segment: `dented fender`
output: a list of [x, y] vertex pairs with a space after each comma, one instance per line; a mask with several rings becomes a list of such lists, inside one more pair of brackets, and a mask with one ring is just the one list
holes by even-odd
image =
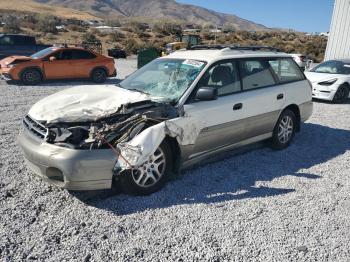
[[124, 170], [130, 168], [129, 164], [133, 167], [139, 167], [153, 154], [167, 136], [176, 138], [180, 145], [194, 145], [200, 132], [205, 125], [205, 121], [201, 121], [189, 116], [181, 117], [164, 121], [148, 128], [128, 142], [118, 144], [118, 148], [123, 158], [119, 158], [119, 166]]

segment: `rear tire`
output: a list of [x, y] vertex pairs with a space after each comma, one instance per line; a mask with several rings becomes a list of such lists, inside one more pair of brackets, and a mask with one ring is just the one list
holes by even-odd
[[96, 68], [98, 69], [94, 69], [91, 75], [91, 80], [96, 83], [103, 83], [105, 82], [107, 78], [107, 74], [106, 70], [101, 68]]
[[349, 98], [350, 88], [348, 84], [342, 84], [338, 89], [333, 99], [333, 102], [343, 102], [347, 100]]
[[125, 193], [133, 195], [148, 195], [160, 190], [171, 176], [173, 165], [172, 152], [170, 147], [168, 143], [163, 142], [158, 148], [155, 153], [151, 156], [150, 160], [145, 163], [137, 169], [129, 170], [124, 171], [120, 176], [120, 180], [119, 180], [122, 189]]
[[25, 85], [35, 85], [39, 84], [42, 80], [42, 75], [40, 71], [36, 69], [27, 69], [23, 71], [21, 75], [21, 82]]
[[284, 149], [288, 147], [292, 141], [295, 135], [297, 124], [297, 122], [296, 117], [294, 112], [288, 109], [287, 109], [282, 112], [277, 122], [273, 132], [273, 136], [271, 139], [271, 147], [276, 150], [280, 150]]

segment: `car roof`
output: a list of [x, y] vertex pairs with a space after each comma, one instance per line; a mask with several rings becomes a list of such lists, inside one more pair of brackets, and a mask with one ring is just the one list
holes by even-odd
[[199, 50], [181, 50], [174, 52], [164, 58], [190, 59], [205, 61], [209, 63], [214, 62], [219, 60], [237, 58], [243, 58], [266, 57], [291, 57], [291, 55], [283, 52], [267, 51], [240, 50], [232, 50], [228, 48], [218, 50], [216, 49], [213, 50], [211, 49]]

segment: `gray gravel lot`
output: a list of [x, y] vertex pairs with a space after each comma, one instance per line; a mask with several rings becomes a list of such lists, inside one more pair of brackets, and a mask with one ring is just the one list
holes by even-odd
[[[16, 142], [21, 120], [33, 103], [48, 95], [68, 87], [84, 83], [80, 81], [68, 82], [49, 82], [36, 87], [9, 85], [0, 81], [0, 261], [24, 261], [28, 260], [51, 261], [235, 261], [350, 261], [350, 102], [343, 104], [315, 103], [313, 116], [302, 128], [291, 147], [286, 150], [277, 152], [265, 147], [238, 154], [230, 153], [218, 161], [187, 170], [158, 193], [145, 197], [133, 197], [108, 191], [93, 193], [71, 193], [51, 186], [34, 177], [26, 169], [23, 158]], [[135, 70], [135, 60], [118, 60], [119, 79]], [[111, 79], [108, 84], [116, 83], [117, 79]]]

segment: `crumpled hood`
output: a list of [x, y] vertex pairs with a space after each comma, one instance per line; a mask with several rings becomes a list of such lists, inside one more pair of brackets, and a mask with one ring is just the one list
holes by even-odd
[[105, 116], [115, 113], [123, 104], [133, 103], [143, 101], [150, 100], [149, 96], [144, 94], [128, 90], [112, 85], [87, 85], [70, 88], [49, 96], [36, 103], [29, 111], [29, 115], [36, 120], [41, 121], [46, 121], [47, 123], [62, 122], [69, 122], [92, 121]]
[[1, 60], [0, 59], [0, 63], [1, 67], [5, 67], [10, 64], [14, 62], [15, 61], [19, 60], [24, 62], [25, 61], [34, 60], [30, 57], [24, 56], [10, 56], [5, 58]]

